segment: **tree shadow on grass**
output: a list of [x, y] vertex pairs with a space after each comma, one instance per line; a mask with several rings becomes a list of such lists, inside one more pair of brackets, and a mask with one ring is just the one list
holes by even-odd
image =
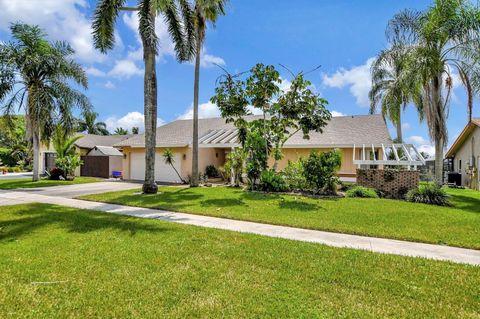
[[450, 195], [455, 208], [475, 213], [480, 213], [480, 201], [479, 199], [468, 196], [455, 194], [451, 194], [453, 195]]
[[239, 206], [247, 206], [245, 202], [244, 203], [241, 199], [229, 198], [219, 198], [217, 199], [210, 199], [202, 201], [201, 200], [201, 205], [206, 206], [226, 207]]
[[310, 203], [302, 201], [298, 201], [284, 200], [279, 202], [279, 208], [286, 209], [302, 211], [312, 211], [325, 210], [325, 209], [318, 205], [314, 203]]
[[0, 241], [7, 240], [13, 240], [25, 235], [31, 234], [35, 230], [50, 226], [60, 227], [64, 229], [68, 232], [79, 233], [85, 233], [110, 229], [126, 232], [133, 236], [138, 232], [147, 232], [156, 233], [170, 231], [170, 229], [161, 225], [148, 224], [141, 220], [126, 216], [104, 213], [90, 211], [53, 205], [41, 204], [30, 204], [18, 209], [12, 206], [14, 218], [4, 221], [0, 221]]

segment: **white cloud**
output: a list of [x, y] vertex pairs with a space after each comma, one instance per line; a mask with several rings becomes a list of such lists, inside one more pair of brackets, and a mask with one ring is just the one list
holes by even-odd
[[407, 137], [406, 140], [411, 143], [420, 145], [421, 144], [430, 144], [430, 142], [422, 136], [415, 135], [413, 136]]
[[[131, 134], [132, 127], [138, 127], [142, 133], [144, 130], [144, 114], [137, 112], [130, 112], [122, 117], [112, 116], [106, 119], [105, 122], [109, 131], [112, 132], [117, 128], [121, 127], [128, 130]], [[157, 126], [160, 126], [166, 123], [161, 119], [157, 117]]]
[[346, 116], [345, 114], [334, 110], [331, 111], [332, 117], [337, 117]]
[[405, 122], [406, 123], [402, 123], [402, 130], [408, 130], [412, 127], [411, 126], [409, 123]]
[[108, 81], [104, 83], [104, 87], [108, 89], [114, 89], [116, 87], [114, 83], [110, 81]]
[[356, 98], [356, 102], [359, 106], [366, 107], [370, 105], [368, 94], [371, 88], [371, 82], [370, 67], [375, 58], [369, 58], [364, 65], [355, 66], [350, 69], [341, 68], [332, 75], [323, 75], [323, 81], [324, 85], [334, 88], [341, 88], [348, 87], [352, 95]]
[[108, 75], [117, 78], [129, 78], [133, 76], [140, 76], [144, 74], [144, 70], [140, 68], [132, 61], [127, 59], [122, 59], [124, 60], [118, 60], [116, 61], [114, 66], [111, 71], [109, 71]]
[[424, 152], [429, 155], [429, 158], [434, 158], [435, 154], [435, 147], [431, 145], [421, 145], [416, 147], [419, 152]]
[[202, 54], [200, 58], [200, 66], [204, 68], [207, 68], [212, 67], [217, 65], [224, 66], [226, 65], [225, 60], [220, 57], [219, 57], [209, 54], [206, 53], [206, 50], [203, 50]]
[[8, 32], [10, 23], [20, 21], [25, 23], [38, 25], [47, 31], [51, 39], [68, 41], [76, 51], [76, 57], [85, 62], [101, 62], [107, 58], [94, 48], [91, 34], [92, 32], [90, 19], [85, 12], [89, 3], [85, 0], [44, 0], [40, 1], [30, 0], [0, 0], [0, 29]]
[[[219, 117], [220, 115], [220, 111], [216, 105], [209, 101], [205, 103], [199, 104], [199, 118], [204, 118]], [[177, 119], [192, 119], [193, 117], [193, 103], [184, 113], [180, 115]]]
[[94, 67], [89, 67], [85, 69], [86, 74], [92, 76], [98, 77], [102, 77], [106, 76], [106, 73]]

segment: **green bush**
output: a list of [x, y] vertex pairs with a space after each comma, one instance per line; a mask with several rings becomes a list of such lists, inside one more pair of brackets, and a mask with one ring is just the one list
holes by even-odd
[[205, 170], [205, 175], [209, 178], [214, 178], [219, 177], [219, 173], [216, 167], [212, 165], [208, 165]]
[[406, 196], [406, 199], [411, 202], [420, 203], [442, 206], [449, 206], [449, 197], [447, 193], [443, 190], [441, 186], [435, 183], [426, 183], [428, 184], [423, 184], [409, 191]]
[[65, 174], [65, 179], [69, 179], [73, 180], [74, 178], [74, 173], [76, 168], [82, 166], [83, 162], [78, 154], [72, 154], [74, 155], [69, 155], [59, 158], [56, 159], [55, 163], [57, 167], [58, 168], [62, 170]]
[[3, 163], [1, 164], [9, 167], [13, 167], [17, 164], [17, 160], [12, 154], [14, 153], [12, 149], [4, 148], [0, 148], [0, 161]]
[[320, 153], [312, 151], [308, 158], [304, 162], [304, 175], [305, 179], [308, 183], [310, 188], [316, 193], [336, 194], [336, 187], [338, 180], [336, 173], [341, 165], [341, 153], [337, 150], [327, 152]]
[[375, 190], [375, 189], [365, 187], [361, 186], [354, 186], [347, 190], [346, 195], [347, 197], [358, 198], [380, 198]]
[[304, 175], [304, 170], [303, 161], [301, 157], [298, 161], [288, 161], [287, 165], [284, 169], [282, 173], [286, 184], [286, 187], [291, 190], [305, 190], [307, 187], [307, 182]]
[[264, 170], [261, 174], [261, 188], [263, 191], [272, 192], [279, 192], [286, 191], [287, 187], [284, 178], [278, 173], [273, 170]]

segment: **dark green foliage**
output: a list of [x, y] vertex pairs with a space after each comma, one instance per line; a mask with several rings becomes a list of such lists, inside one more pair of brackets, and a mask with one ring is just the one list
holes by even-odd
[[261, 174], [261, 188], [263, 191], [272, 192], [282, 192], [287, 190], [287, 187], [284, 179], [282, 175], [278, 173], [273, 170], [264, 170]]
[[346, 196], [349, 197], [356, 198], [354, 197], [363, 198], [380, 198], [375, 190], [375, 189], [365, 187], [361, 186], [355, 186], [353, 187], [352, 187], [346, 191]]
[[447, 193], [443, 190], [441, 186], [435, 183], [428, 183], [420, 185], [416, 188], [409, 191], [406, 196], [406, 199], [411, 202], [420, 203], [442, 206], [448, 206], [450, 205], [449, 201], [449, 197]]
[[219, 173], [216, 167], [212, 165], [208, 165], [205, 170], [205, 175], [210, 178], [214, 178], [219, 177]]
[[304, 162], [304, 175], [311, 189], [316, 193], [325, 193], [329, 194], [336, 193], [336, 186], [338, 178], [336, 177], [336, 173], [341, 165], [341, 153], [337, 150], [320, 153], [312, 151], [309, 157]]

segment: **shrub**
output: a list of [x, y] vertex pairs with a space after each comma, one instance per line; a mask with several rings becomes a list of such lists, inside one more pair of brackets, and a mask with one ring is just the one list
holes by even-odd
[[63, 170], [58, 168], [54, 168], [49, 172], [50, 174], [49, 179], [52, 180], [57, 180], [64, 179], [64, 176], [65, 174]]
[[59, 158], [57, 158], [55, 162], [56, 166], [64, 172], [64, 177], [70, 179], [74, 180], [74, 173], [75, 169], [83, 164], [79, 155], [77, 154], [72, 154], [74, 155], [69, 155]]
[[361, 186], [354, 186], [347, 190], [346, 195], [348, 197], [350, 197], [355, 198], [353, 197], [362, 198], [380, 198], [375, 190], [375, 189], [365, 187]]
[[219, 177], [219, 173], [216, 167], [212, 165], [208, 165], [205, 170], [205, 175], [209, 178], [214, 178]]
[[282, 173], [283, 173], [284, 178], [287, 188], [291, 190], [303, 190], [307, 188], [307, 182], [305, 178], [304, 173], [303, 159], [301, 158], [297, 161], [289, 161]]
[[341, 191], [345, 192], [352, 188], [357, 186], [357, 184], [352, 182], [345, 182], [339, 181], [340, 189]]
[[17, 164], [17, 160], [12, 154], [15, 152], [11, 149], [5, 148], [1, 148], [0, 146], [0, 161], [3, 163], [1, 164], [10, 167], [12, 167], [16, 165]]
[[285, 181], [281, 175], [273, 170], [264, 170], [261, 174], [261, 187], [263, 191], [272, 192], [279, 192], [286, 191], [287, 189]]
[[225, 181], [230, 181], [231, 174], [230, 170], [226, 170], [226, 168], [222, 166], [221, 165], [218, 169], [219, 176]]
[[316, 193], [321, 193], [336, 194], [336, 185], [338, 181], [336, 174], [341, 165], [341, 156], [340, 151], [334, 150], [329, 152], [319, 153], [312, 151], [309, 157], [304, 162], [304, 176], [310, 187]]
[[449, 197], [447, 193], [443, 190], [441, 186], [435, 183], [426, 183], [428, 184], [423, 184], [409, 191], [406, 196], [406, 199], [411, 202], [429, 204], [441, 206], [449, 206]]

